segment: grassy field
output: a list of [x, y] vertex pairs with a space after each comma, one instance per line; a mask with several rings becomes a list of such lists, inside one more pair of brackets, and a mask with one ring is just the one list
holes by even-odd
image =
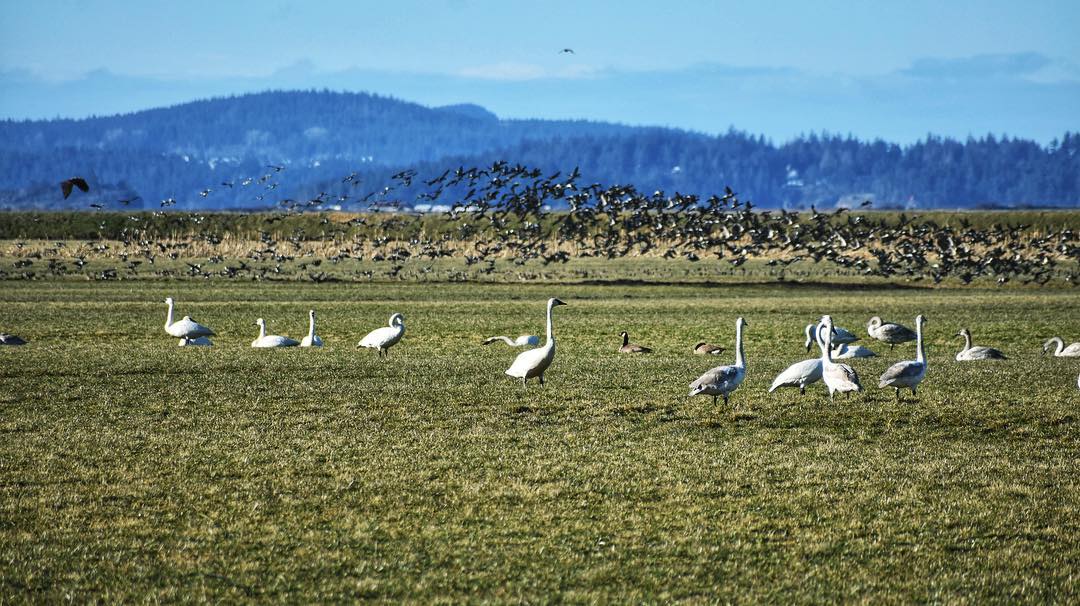
[[[306, 603], [336, 600], [548, 602], [1076, 602], [1080, 593], [1080, 431], [1076, 382], [1080, 360], [1039, 358], [1041, 340], [1054, 334], [1080, 341], [1080, 299], [1071, 290], [835, 289], [788, 286], [702, 286], [250, 283], [143, 280], [122, 282], [8, 281], [0, 286], [0, 328], [32, 340], [30, 346], [0, 350], [0, 602], [286, 601]], [[800, 327], [824, 313], [861, 335], [873, 313], [911, 325], [917, 312], [927, 315], [930, 371], [917, 400], [898, 403], [875, 380], [891, 361], [914, 358], [914, 346], [873, 347], [882, 357], [854, 363], [869, 393], [830, 403], [820, 383], [802, 398], [795, 389], [766, 394], [771, 379], [789, 363], [806, 358]], [[552, 295], [570, 304], [555, 310], [559, 350], [545, 389], [522, 386], [502, 374], [516, 351], [477, 345], [484, 336], [543, 332], [543, 302]], [[704, 339], [730, 346], [739, 314], [747, 318], [748, 377], [727, 408], [686, 396], [687, 384], [718, 360], [690, 354], [690, 345]], [[255, 317], [264, 317], [276, 333], [302, 337], [309, 307], [319, 311], [323, 350], [251, 350]], [[167, 295], [177, 298], [179, 315], [190, 314], [219, 332], [214, 349], [180, 348], [162, 330]], [[396, 310], [407, 317], [407, 336], [385, 361], [352, 346]], [[960, 326], [1012, 356], [1004, 363], [956, 364]], [[658, 352], [637, 358], [615, 354], [620, 329]]]

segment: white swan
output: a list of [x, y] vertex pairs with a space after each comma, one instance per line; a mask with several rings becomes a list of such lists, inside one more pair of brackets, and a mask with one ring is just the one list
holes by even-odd
[[6, 333], [0, 333], [0, 346], [15, 346], [22, 345], [26, 344], [26, 341], [18, 336]]
[[263, 318], [258, 318], [255, 323], [260, 328], [259, 337], [253, 341], [251, 346], [255, 348], [267, 348], [290, 347], [299, 345], [298, 341], [287, 337], [276, 335], [266, 335], [266, 324]]
[[165, 324], [165, 331], [170, 335], [174, 337], [191, 339], [198, 337], [214, 336], [215, 334], [211, 329], [196, 322], [188, 316], [184, 316], [180, 321], [173, 322], [174, 306], [174, 301], [170, 296], [164, 300], [168, 307], [167, 316]]
[[852, 346], [846, 345], [839, 345], [832, 350], [831, 358], [835, 359], [867, 358], [876, 356], [876, 353], [865, 347], [856, 345]]
[[1051, 354], [1056, 357], [1080, 357], [1080, 341], [1065, 347], [1064, 342], [1060, 337], [1052, 337], [1043, 344], [1043, 356], [1049, 351], [1050, 344], [1056, 343], [1056, 350]]
[[554, 306], [567, 304], [556, 298], [550, 298], [547, 304], [546, 318], [547, 322], [547, 340], [543, 346], [520, 353], [509, 368], [505, 372], [506, 376], [521, 378], [523, 387], [529, 378], [538, 378], [540, 385], [544, 386], [544, 373], [555, 358], [556, 344], [553, 334], [552, 311]]
[[956, 354], [955, 359], [958, 361], [971, 361], [996, 359], [1003, 360], [1008, 359], [1001, 351], [994, 348], [982, 346], [973, 346], [971, 334], [967, 328], [962, 328], [956, 335], [964, 338], [965, 342], [964, 348]]
[[309, 310], [309, 330], [308, 335], [301, 340], [300, 345], [302, 347], [323, 347], [323, 340], [315, 334], [315, 310]]
[[390, 316], [389, 322], [389, 326], [373, 330], [360, 340], [357, 347], [376, 349], [380, 357], [388, 355], [389, 348], [399, 342], [403, 336], [405, 331], [404, 316], [400, 313], [395, 313]]
[[183, 347], [187, 346], [204, 347], [212, 346], [213, 344], [208, 337], [202, 337], [190, 338], [184, 337], [179, 340], [178, 346]]
[[507, 336], [495, 336], [487, 338], [483, 341], [483, 345], [488, 345], [495, 342], [501, 341], [512, 347], [516, 347], [535, 346], [540, 344], [540, 340], [538, 336], [532, 335], [522, 335], [513, 340]]
[[[834, 345], [843, 344], [849, 344], [859, 340], [858, 336], [845, 329], [838, 327], [834, 327], [833, 331], [833, 341]], [[814, 330], [820, 331], [820, 324], [816, 324], [810, 323], [804, 329], [805, 341], [804, 345], [808, 353], [820, 337], [816, 338], [812, 336]]]
[[734, 365], [721, 366], [711, 369], [690, 384], [689, 396], [702, 395], [712, 395], [714, 404], [718, 396], [722, 396], [727, 406], [730, 393], [737, 389], [745, 377], [746, 367], [742, 339], [743, 327], [748, 325], [743, 318], [739, 317], [736, 321], [736, 357]]
[[867, 332], [871, 337], [889, 344], [891, 348], [898, 344], [908, 342], [916, 339], [918, 335], [910, 329], [902, 325], [894, 323], [884, 323], [880, 317], [874, 316], [868, 321]]
[[[822, 379], [822, 357], [818, 357], [797, 362], [791, 365], [776, 377], [768, 391], [771, 393], [781, 387], [798, 387], [801, 394], [805, 394], [805, 387]], [[809, 342], [814, 327], [813, 323], [806, 326], [806, 333]], [[820, 335], [815, 340], [820, 339]]]
[[925, 357], [922, 332], [925, 319], [922, 315], [917, 315], [916, 320], [917, 358], [913, 361], [903, 361], [890, 366], [881, 376], [879, 382], [879, 388], [893, 387], [896, 391], [897, 400], [900, 401], [900, 388], [911, 388], [913, 396], [917, 395], [916, 389], [925, 376], [928, 368], [927, 362]]
[[851, 366], [833, 361], [831, 356], [832, 344], [832, 319], [828, 314], [821, 318], [823, 340], [819, 339], [819, 346], [822, 352], [822, 378], [828, 388], [831, 402], [835, 392], [859, 392], [863, 390], [856, 372]]

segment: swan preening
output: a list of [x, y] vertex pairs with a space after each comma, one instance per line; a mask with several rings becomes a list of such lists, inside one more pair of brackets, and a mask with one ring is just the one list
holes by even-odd
[[405, 331], [405, 317], [400, 313], [395, 313], [390, 316], [389, 322], [389, 326], [373, 330], [360, 340], [357, 347], [376, 349], [380, 358], [387, 355], [389, 348], [399, 342], [403, 336]]
[[743, 327], [748, 325], [743, 318], [739, 317], [736, 321], [736, 357], [734, 365], [721, 366], [711, 369], [690, 384], [689, 396], [702, 395], [712, 395], [714, 404], [718, 396], [722, 396], [726, 405], [729, 400], [730, 393], [737, 389], [745, 377], [746, 369], [742, 338]]
[[819, 346], [822, 352], [822, 379], [829, 390], [830, 400], [832, 400], [834, 392], [858, 392], [863, 390], [856, 372], [850, 365], [833, 362], [831, 355], [833, 330], [832, 319], [829, 315], [824, 315], [821, 320], [823, 339], [819, 333]]
[[699, 355], [719, 355], [725, 351], [724, 347], [706, 342], [702, 341], [694, 345], [693, 352]]
[[1073, 343], [1066, 348], [1064, 342], [1061, 338], [1055, 336], [1046, 341], [1043, 345], [1043, 355], [1049, 352], [1051, 344], [1056, 343], [1056, 350], [1051, 353], [1056, 357], [1080, 357], [1080, 342]]
[[651, 353], [653, 349], [629, 342], [629, 336], [626, 331], [622, 331], [620, 335], [622, 338], [622, 346], [617, 350], [621, 353]]
[[315, 334], [315, 310], [309, 310], [309, 330], [308, 335], [303, 338], [300, 343], [300, 347], [323, 347], [323, 340]]
[[535, 346], [540, 344], [540, 340], [538, 336], [532, 335], [522, 335], [513, 340], [507, 336], [495, 336], [487, 338], [483, 341], [483, 345], [488, 345], [500, 341], [505, 343], [511, 347], [516, 347]]
[[294, 339], [277, 335], [266, 335], [266, 324], [263, 318], [258, 318], [255, 323], [259, 328], [259, 337], [252, 342], [251, 346], [255, 348], [267, 348], [290, 347], [298, 346], [299, 342]]
[[211, 329], [196, 322], [190, 316], [185, 316], [179, 321], [173, 322], [174, 306], [174, 301], [170, 296], [163, 301], [168, 305], [167, 317], [165, 324], [165, 331], [173, 337], [191, 339], [202, 337], [214, 336], [215, 334]]
[[916, 389], [925, 376], [928, 368], [924, 351], [922, 329], [925, 319], [921, 314], [916, 319], [917, 358], [913, 361], [904, 361], [894, 364], [881, 375], [878, 388], [895, 387], [897, 400], [900, 400], [900, 388], [910, 388], [913, 396], [917, 395]]
[[505, 371], [506, 375], [521, 379], [523, 387], [529, 378], [538, 378], [540, 385], [544, 386], [544, 373], [554, 360], [556, 349], [556, 344], [553, 332], [552, 311], [555, 306], [567, 304], [556, 298], [548, 299], [546, 314], [546, 330], [547, 340], [543, 346], [520, 353], [509, 368]]
[[0, 346], [14, 346], [27, 344], [25, 340], [17, 336], [10, 334], [4, 333], [0, 333]]
[[876, 339], [889, 344], [891, 348], [898, 344], [904, 343], [909, 341], [916, 340], [917, 336], [912, 330], [902, 325], [894, 323], [884, 323], [880, 317], [874, 316], [868, 321], [867, 331], [870, 336]]
[[993, 348], [982, 346], [973, 346], [971, 334], [967, 328], [962, 328], [956, 335], [964, 338], [965, 342], [964, 348], [956, 354], [955, 359], [958, 361], [970, 361], [996, 359], [1003, 360], [1008, 358], [1000, 351]]

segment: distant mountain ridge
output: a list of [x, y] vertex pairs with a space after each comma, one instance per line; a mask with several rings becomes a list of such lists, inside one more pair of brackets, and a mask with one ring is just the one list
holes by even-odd
[[[1080, 198], [1080, 137], [1069, 132], [1049, 147], [1019, 139], [988, 137], [961, 142], [932, 136], [906, 148], [880, 141], [862, 142], [849, 137], [809, 135], [780, 145], [735, 130], [716, 136], [679, 130], [585, 121], [504, 120], [479, 105], [463, 104], [432, 108], [375, 94], [320, 91], [272, 91], [211, 99], [127, 114], [72, 120], [0, 121], [0, 208], [62, 208], [57, 182], [78, 173], [92, 182], [91, 194], [66, 201], [77, 206], [99, 198], [140, 196], [145, 207], [154, 208], [167, 197], [188, 208], [259, 208], [325, 191], [336, 195], [378, 190], [394, 171], [414, 167], [433, 174], [462, 165], [483, 165], [500, 158], [554, 172], [580, 166], [585, 181], [634, 184], [640, 189], [705, 194], [721, 191], [726, 184], [761, 206], [831, 205], [843, 200], [873, 199], [879, 204], [962, 207], [982, 204], [1075, 206]], [[394, 194], [405, 207], [414, 203], [419, 184]], [[355, 172], [358, 177], [344, 184], [342, 178]]]

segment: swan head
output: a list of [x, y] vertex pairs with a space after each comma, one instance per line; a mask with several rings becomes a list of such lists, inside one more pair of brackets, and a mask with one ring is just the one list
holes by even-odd
[[313, 310], [309, 310], [309, 318], [314, 319], [315, 315], [315, 311]]
[[395, 313], [391, 315], [389, 322], [390, 326], [404, 325], [405, 317], [400, 313]]
[[967, 328], [963, 328], [954, 336], [963, 337], [970, 337], [970, 333], [968, 329]]
[[164, 299], [164, 303], [171, 305], [174, 304], [174, 301], [172, 297], [168, 297]]
[[868, 328], [871, 328], [879, 326], [882, 324], [882, 319], [878, 316], [874, 316], [869, 320], [868, 324]]
[[254, 323], [254, 325], [259, 326], [261, 326], [260, 327], [265, 325], [265, 323], [264, 319], [260, 318], [258, 318]]
[[921, 326], [927, 322], [926, 318], [922, 315], [921, 314], [916, 316], [916, 324], [917, 326]]
[[811, 323], [807, 324], [804, 330], [805, 340], [805, 347], [808, 352], [811, 350], [814, 339], [812, 335], [814, 330], [815, 324]]
[[549, 307], [552, 307], [562, 305], [567, 305], [566, 303], [557, 298], [551, 298], [548, 303]]
[[749, 326], [748, 322], [742, 317], [738, 317], [736, 321], [736, 324], [737, 328], [744, 328]]

